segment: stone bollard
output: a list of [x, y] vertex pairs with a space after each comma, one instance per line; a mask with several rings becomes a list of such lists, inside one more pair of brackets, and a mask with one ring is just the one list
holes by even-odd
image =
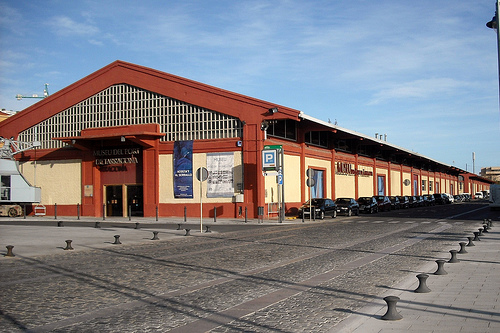
[[185, 231], [185, 235], [183, 236], [189, 236], [190, 234], [190, 230], [192, 229], [187, 229], [186, 227]]
[[204, 226], [206, 227], [206, 231], [204, 232], [208, 233], [211, 233], [210, 226], [208, 225]]
[[458, 261], [456, 254], [457, 256], [457, 250], [452, 250], [448, 251], [451, 253], [451, 259], [447, 262], [450, 263], [457, 263], [461, 261], [459, 259]]
[[182, 228], [182, 224], [178, 223], [180, 224], [177, 224], [178, 226], [177, 230], [181, 230]]
[[493, 227], [492, 219], [488, 219], [489, 226], [490, 228]]
[[474, 237], [469, 236], [468, 238], [467, 236], [468, 242], [467, 246], [475, 246], [474, 242], [473, 244], [473, 239]]
[[7, 254], [4, 256], [9, 257], [14, 257], [15, 255], [13, 254], [13, 250], [14, 246], [13, 245], [10, 245], [6, 246], [7, 250]]
[[158, 231], [153, 231], [153, 238], [150, 240], [159, 240], [158, 235]]
[[120, 237], [120, 235], [116, 235], [114, 236], [115, 240], [112, 244], [122, 244], [119, 239]]
[[428, 274], [419, 274], [415, 277], [417, 277], [419, 281], [419, 285], [417, 289], [413, 292], [418, 293], [427, 293], [431, 291], [427, 286], [426, 283], [426, 281], [429, 276]]
[[473, 242], [474, 241], [480, 241], [479, 236], [479, 232], [473, 232], [474, 236]]
[[488, 233], [489, 232], [488, 229], [489, 229], [486, 223], [485, 225], [484, 223], [483, 228], [483, 233]]
[[100, 223], [101, 222], [95, 222], [94, 228], [101, 228]]
[[483, 228], [479, 228], [478, 230], [479, 234], [477, 235], [482, 236], [483, 230]]
[[460, 247], [460, 251], [459, 249], [458, 254], [463, 254], [468, 253], [465, 248], [465, 247], [467, 243], [463, 242], [461, 242], [459, 243]]
[[388, 297], [384, 297], [384, 301], [386, 301], [388, 308], [386, 314], [385, 314], [380, 318], [383, 320], [399, 320], [403, 318], [401, 314], [397, 312], [396, 305], [400, 298], [396, 296], [386, 296]]
[[64, 227], [63, 221], [58, 221], [57, 224], [58, 227]]
[[72, 247], [71, 242], [72, 244], [72, 240], [68, 240], [64, 241], [66, 242], [66, 248], [65, 246], [64, 250], [75, 250]]
[[140, 225], [139, 227], [140, 223], [138, 222], [135, 223], [135, 228], [133, 229], [140, 229]]
[[438, 266], [437, 270], [432, 274], [437, 275], [446, 275], [449, 274], [445, 271], [444, 266], [444, 265], [446, 261], [442, 259], [437, 259], [436, 262]]

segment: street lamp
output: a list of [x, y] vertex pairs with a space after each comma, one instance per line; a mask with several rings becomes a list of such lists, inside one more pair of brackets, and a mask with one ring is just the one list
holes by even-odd
[[497, 0], [496, 2], [495, 15], [492, 19], [492, 20], [486, 23], [486, 27], [496, 30], [497, 38], [498, 65], [499, 77], [499, 97], [500, 95], [500, 29], [499, 31], [500, 24], [500, 20], [499, 16], [500, 10], [500, 0]]

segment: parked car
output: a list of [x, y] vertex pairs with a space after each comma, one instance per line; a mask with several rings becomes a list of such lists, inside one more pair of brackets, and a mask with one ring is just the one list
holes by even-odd
[[389, 198], [391, 202], [391, 209], [396, 210], [401, 208], [400, 205], [400, 201], [398, 196], [390, 196]]
[[331, 199], [325, 198], [316, 198], [312, 200], [312, 207], [310, 207], [310, 202], [309, 200], [306, 202], [299, 208], [298, 213], [299, 218], [305, 217], [309, 218], [310, 212], [312, 210], [312, 218], [324, 219], [325, 216], [332, 216], [334, 219], [337, 215], [336, 206], [335, 202]]
[[462, 202], [464, 200], [463, 196], [459, 195], [454, 195], [454, 201], [457, 202]]
[[400, 208], [408, 209], [410, 206], [409, 200], [408, 196], [398, 196], [400, 203]]
[[417, 207], [420, 207], [425, 206], [425, 202], [424, 201], [423, 196], [416, 196], [417, 203]]
[[476, 192], [474, 196], [475, 199], [480, 199], [480, 200], [484, 198], [482, 197], [484, 197], [482, 192]]
[[370, 213], [374, 213], [378, 212], [378, 206], [377, 202], [374, 197], [361, 197], [357, 199], [360, 207], [360, 211]]
[[424, 200], [424, 205], [427, 206], [434, 206], [436, 204], [434, 196], [430, 194], [423, 196]]
[[418, 202], [416, 197], [414, 196], [408, 196], [409, 200], [409, 204], [410, 208], [418, 207]]
[[452, 204], [450, 203], [454, 203], [454, 199], [453, 195], [446, 193], [442, 193], [446, 196], [447, 200], [447, 203]]
[[440, 204], [442, 205], [448, 203], [448, 199], [447, 198], [444, 194], [440, 193], [435, 193], [433, 195], [435, 199], [436, 204]]
[[357, 201], [353, 198], [337, 198], [335, 201], [337, 214], [342, 214], [347, 216], [351, 216], [352, 214], [357, 215], [359, 215], [360, 207]]
[[375, 200], [376, 199], [378, 206], [378, 211], [390, 211], [391, 209], [391, 204], [390, 199], [386, 196], [374, 196]]

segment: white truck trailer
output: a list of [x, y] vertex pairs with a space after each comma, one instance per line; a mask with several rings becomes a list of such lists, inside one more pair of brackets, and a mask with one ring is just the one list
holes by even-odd
[[490, 186], [489, 201], [489, 205], [491, 210], [500, 209], [500, 184], [491, 184]]
[[40, 187], [32, 186], [23, 176], [19, 171], [19, 163], [14, 159], [14, 155], [26, 150], [40, 146], [39, 142], [24, 143], [11, 139], [6, 139], [0, 136], [0, 216], [6, 216], [15, 217], [23, 215], [22, 205], [26, 204], [39, 203], [41, 199], [41, 191]]

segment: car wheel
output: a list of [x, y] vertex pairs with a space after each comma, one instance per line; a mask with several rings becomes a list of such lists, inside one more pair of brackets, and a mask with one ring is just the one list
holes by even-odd
[[332, 218], [336, 218], [337, 216], [337, 212], [335, 209], [333, 212]]
[[325, 216], [325, 215], [324, 211], [321, 211], [319, 217], [320, 220], [323, 220]]
[[12, 207], [8, 210], [8, 216], [11, 217], [17, 217], [18, 215], [17, 209], [16, 209]]
[[348, 218], [349, 217], [352, 216], [352, 211], [350, 208], [347, 213]]

